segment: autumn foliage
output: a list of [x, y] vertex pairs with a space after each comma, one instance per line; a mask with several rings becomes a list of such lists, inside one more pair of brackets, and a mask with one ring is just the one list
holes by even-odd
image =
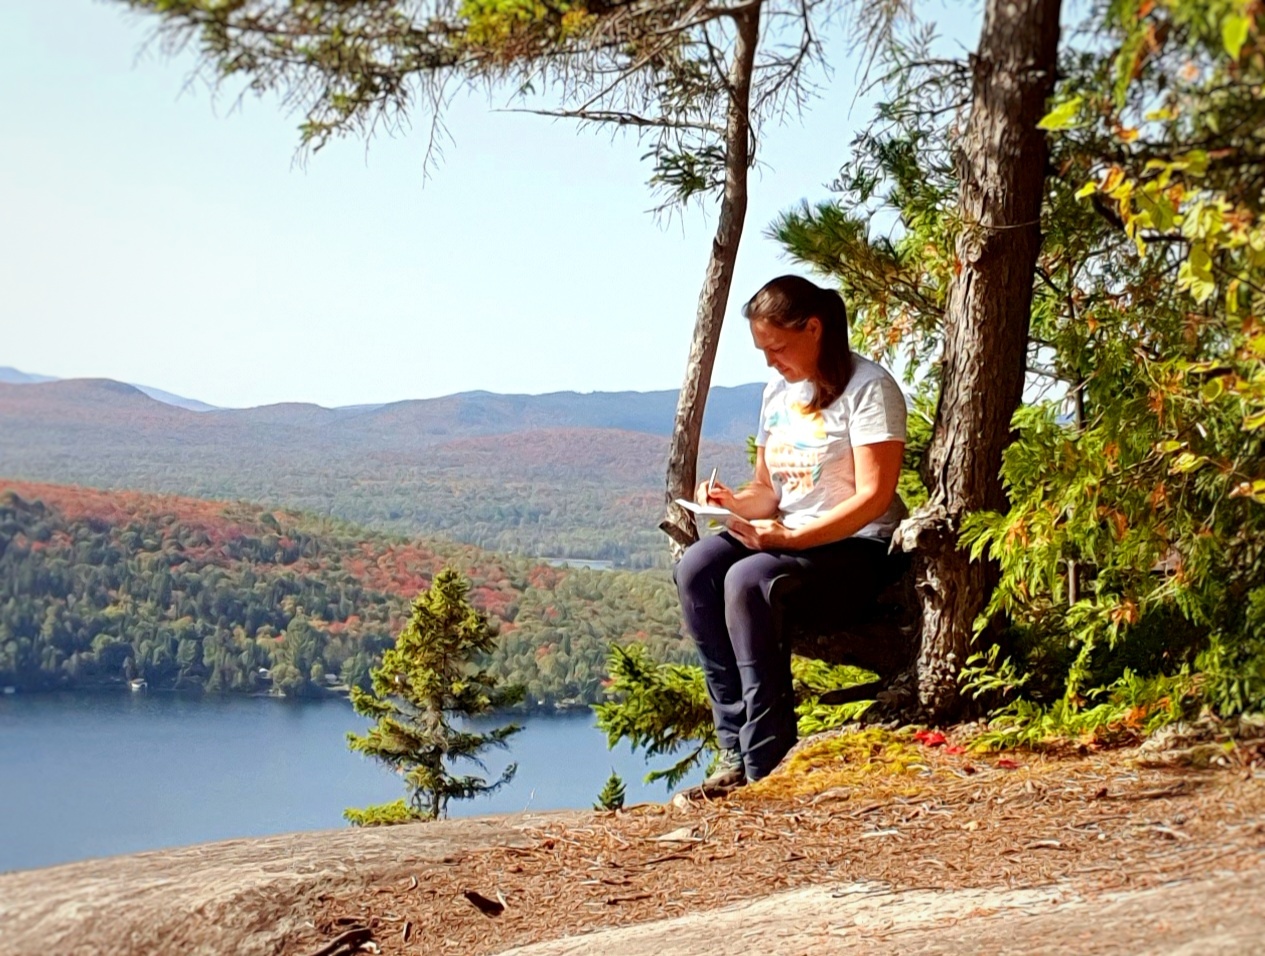
[[0, 683], [27, 689], [93, 686], [142, 677], [154, 686], [229, 692], [325, 693], [341, 684], [367, 685], [370, 669], [409, 617], [409, 604], [447, 564], [459, 568], [471, 583], [468, 600], [501, 634], [486, 663], [496, 678], [527, 687], [532, 705], [577, 704], [599, 700], [608, 645], [633, 640], [650, 644], [663, 656], [682, 658], [687, 652], [680, 638], [667, 575], [588, 571], [543, 565], [443, 541], [410, 541], [292, 512], [189, 498], [11, 481], [0, 483]]

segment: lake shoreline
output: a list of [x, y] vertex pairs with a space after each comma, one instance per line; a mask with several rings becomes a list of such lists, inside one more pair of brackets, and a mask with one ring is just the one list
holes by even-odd
[[[266, 699], [299, 704], [317, 701], [343, 700], [350, 704], [349, 690], [335, 688], [309, 695], [290, 695], [268, 691], [262, 692], [213, 692], [204, 688], [146, 687], [135, 691], [125, 680], [117, 679], [106, 682], [92, 682], [70, 687], [65, 686], [34, 689], [23, 689], [9, 684], [0, 689], [0, 699], [16, 697], [46, 697], [58, 695], [90, 696], [95, 695], [128, 695], [132, 694], [165, 695], [207, 700], [250, 699]], [[543, 705], [519, 705], [501, 710], [490, 711], [486, 716], [514, 715], [527, 716], [570, 715], [592, 710], [600, 702], [586, 703], [559, 703]]]
[[[115, 690], [0, 696], [0, 806], [0, 871], [221, 840], [344, 827], [344, 809], [392, 802], [407, 795], [401, 779], [383, 764], [348, 749], [347, 733], [363, 733], [370, 724], [338, 696], [319, 700], [274, 699], [161, 691], [134, 693]], [[516, 812], [590, 808], [613, 770], [626, 782], [629, 803], [667, 799], [665, 784], [645, 784], [643, 777], [671, 758], [648, 759], [622, 742], [611, 750], [590, 709], [561, 712], [498, 712], [469, 722], [480, 731], [513, 723], [522, 727], [502, 748], [490, 748], [483, 756], [484, 768], [460, 762], [456, 768], [494, 782], [514, 762], [519, 769], [510, 783], [492, 794], [449, 804], [454, 817]]]

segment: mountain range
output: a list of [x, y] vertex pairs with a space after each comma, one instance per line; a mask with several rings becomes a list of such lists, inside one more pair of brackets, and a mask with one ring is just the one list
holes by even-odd
[[[542, 427], [569, 427], [615, 429], [670, 436], [678, 394], [670, 390], [577, 393], [569, 391], [532, 395], [470, 391], [437, 398], [329, 408], [311, 403], [282, 403], [228, 410], [148, 386], [103, 379], [59, 379], [0, 366], [0, 385], [42, 385], [41, 394], [24, 396], [28, 410], [65, 406], [97, 401], [124, 414], [137, 413], [150, 418], [136, 403], [124, 409], [128, 388], [162, 404], [207, 415], [208, 419], [224, 422], [370, 432], [387, 438], [403, 427], [410, 432], [409, 440], [517, 432]], [[702, 437], [720, 441], [742, 442], [752, 430], [763, 384], [756, 383], [734, 387], [711, 388]], [[18, 401], [17, 396], [0, 392], [0, 402]]]
[[[470, 392], [440, 398], [334, 409], [302, 403], [197, 411], [153, 398], [138, 387], [107, 379], [29, 380], [0, 383], [0, 476], [218, 498], [237, 498], [334, 515], [366, 525], [409, 533], [438, 534], [487, 548], [537, 555], [611, 560], [630, 567], [664, 564], [667, 551], [657, 525], [663, 506], [663, 477], [676, 400], [676, 392], [558, 393], [537, 396]], [[700, 467], [739, 482], [749, 471], [743, 444], [755, 428], [762, 385], [712, 389], [705, 418]]]

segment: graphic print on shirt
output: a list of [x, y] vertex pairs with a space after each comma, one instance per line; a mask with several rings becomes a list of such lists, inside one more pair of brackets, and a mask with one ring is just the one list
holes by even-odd
[[821, 479], [828, 441], [823, 413], [810, 411], [802, 404], [789, 402], [781, 408], [771, 409], [764, 426], [769, 437], [765, 449], [765, 460], [771, 479], [784, 488], [784, 493], [797, 498], [810, 492]]

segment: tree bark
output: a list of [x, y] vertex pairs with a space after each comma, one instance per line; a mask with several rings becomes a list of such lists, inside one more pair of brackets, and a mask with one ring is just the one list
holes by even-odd
[[697, 460], [706, 401], [717, 348], [729, 296], [736, 259], [744, 225], [748, 198], [748, 172], [751, 164], [752, 134], [749, 112], [751, 87], [756, 49], [759, 37], [760, 4], [735, 13], [736, 40], [728, 74], [729, 98], [726, 120], [725, 151], [725, 181], [718, 224], [699, 299], [684, 384], [680, 391], [669, 452], [665, 500], [667, 512], [659, 527], [671, 538], [674, 558], [698, 538], [693, 515], [673, 503], [675, 497], [693, 498], [697, 474]]
[[997, 572], [986, 562], [971, 562], [957, 544], [961, 518], [972, 511], [1003, 508], [1005, 501], [1000, 476], [1002, 453], [1010, 438], [1012, 416], [1022, 397], [1035, 265], [1041, 241], [1040, 219], [1047, 159], [1045, 136], [1038, 126], [1056, 77], [1060, 0], [987, 0], [979, 49], [973, 60], [973, 105], [959, 154], [961, 232], [956, 243], [957, 271], [950, 288], [939, 404], [924, 476], [931, 495], [927, 506], [902, 529], [902, 546], [915, 552], [915, 581], [923, 607], [922, 646], [918, 663], [918, 710], [924, 718], [940, 722], [959, 714], [963, 704], [957, 677], [970, 651], [974, 623], [986, 605]]

